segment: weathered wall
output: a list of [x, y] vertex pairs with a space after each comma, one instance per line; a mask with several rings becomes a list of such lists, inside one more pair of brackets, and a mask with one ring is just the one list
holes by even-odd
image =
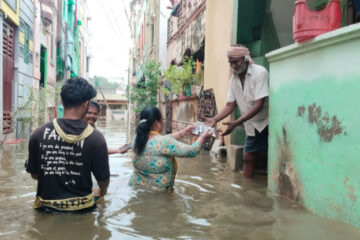
[[[20, 8], [20, 26], [17, 32], [15, 43], [15, 54], [16, 52], [15, 61], [18, 67], [15, 70], [15, 87], [16, 85], [15, 94], [15, 99], [16, 97], [15, 106], [16, 108], [21, 106], [27, 101], [29, 94], [29, 90], [32, 86], [32, 80], [33, 66], [32, 62], [33, 54], [33, 38], [32, 34], [33, 32], [34, 8], [32, 0], [25, 0], [21, 1]], [[26, 31], [25, 24], [27, 24], [29, 28], [29, 52], [26, 54], [24, 50], [25, 46], [25, 31]], [[24, 59], [27, 57], [29, 61], [26, 63]]]
[[88, 51], [88, 43], [90, 39], [89, 36], [88, 22], [89, 14], [88, 9], [87, 0], [84, 0], [80, 1], [80, 8], [78, 9], [81, 23], [81, 26], [79, 26], [79, 45], [80, 43], [79, 52], [79, 75], [84, 78], [87, 79], [89, 78], [89, 73], [87, 67], [87, 59], [89, 54]]
[[168, 1], [166, 0], [160, 0], [160, 2], [159, 7], [160, 7], [158, 16], [159, 20], [159, 24], [158, 29], [159, 27], [158, 36], [158, 53], [159, 57], [158, 59], [161, 63], [162, 68], [166, 69], [167, 67], [167, 61], [166, 63], [167, 55], [167, 49], [166, 45], [167, 41], [167, 21], [170, 14], [169, 13], [169, 9], [167, 9]]
[[230, 68], [226, 54], [228, 48], [232, 43], [233, 8], [233, 1], [207, 1], [206, 16], [206, 28], [205, 37], [206, 41], [205, 48], [205, 62], [204, 89], [213, 89], [216, 98], [217, 110], [220, 111], [226, 104], [228, 88], [228, 84], [230, 76]]
[[359, 124], [360, 120], [360, 107], [358, 103], [360, 88], [360, 23], [320, 36], [311, 42], [300, 45], [296, 44], [274, 51], [267, 55], [270, 62], [270, 127], [269, 150], [269, 189], [300, 202], [307, 208], [317, 214], [338, 219], [360, 227], [359, 217], [360, 213], [360, 177], [358, 173], [360, 166], [359, 156], [360, 132]]
[[46, 102], [45, 121], [49, 121], [53, 116], [54, 107], [56, 106], [55, 98], [52, 96], [55, 94], [56, 76], [56, 37], [57, 15], [53, 13], [57, 11], [56, 7], [57, 5], [57, 1], [54, 1], [54, 6], [49, 6], [52, 12], [52, 24], [45, 26], [41, 18], [41, 14], [40, 9], [41, 1], [35, 0], [34, 5], [35, 10], [34, 11], [35, 16], [34, 21], [34, 43], [33, 74], [33, 89], [35, 90], [39, 89], [40, 76], [41, 45], [47, 49], [47, 71], [46, 88], [53, 94], [49, 94]]
[[[24, 0], [20, 2], [20, 22], [18, 30], [15, 39], [15, 60], [14, 83], [14, 100], [15, 98], [14, 105], [16, 109], [23, 106], [27, 102], [30, 95], [31, 94], [30, 89], [32, 88], [33, 58], [33, 34], [34, 6], [32, 0]], [[29, 112], [18, 112], [14, 120], [16, 124], [15, 126], [16, 138], [24, 138], [29, 137], [30, 133], [30, 124], [27, 120], [31, 117]], [[25, 45], [28, 45], [28, 51], [24, 50], [26, 49]], [[28, 33], [28, 43], [26, 40], [26, 36]]]
[[[178, 99], [174, 100], [171, 102], [172, 108], [172, 133], [182, 130], [186, 128], [189, 124], [194, 123], [197, 121], [198, 109], [198, 98], [196, 97], [187, 97], [189, 98], [182, 99]], [[184, 143], [185, 142], [189, 144], [193, 143], [197, 138], [197, 136], [189, 136], [184, 139]]]
[[169, 23], [168, 33], [169, 37], [167, 44], [167, 60], [168, 66], [173, 59], [176, 63], [180, 63], [186, 50], [190, 49], [192, 53], [196, 52], [201, 46], [205, 35], [206, 11], [208, 1], [202, 0], [187, 0], [181, 2], [182, 6], [180, 11], [179, 9], [179, 17], [170, 16]]

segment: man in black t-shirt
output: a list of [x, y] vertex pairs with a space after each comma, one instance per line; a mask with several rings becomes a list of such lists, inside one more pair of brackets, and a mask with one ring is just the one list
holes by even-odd
[[85, 79], [79, 78], [73, 78], [66, 81], [61, 91], [61, 96], [64, 107], [64, 117], [60, 119], [55, 119], [51, 122], [47, 123], [40, 127], [31, 135], [29, 143], [29, 156], [26, 165], [26, 171], [31, 174], [32, 178], [38, 180], [37, 191], [34, 207], [42, 210], [59, 211], [83, 211], [89, 210], [95, 207], [94, 196], [92, 192], [92, 183], [91, 172], [94, 175], [100, 188], [100, 192], [98, 197], [104, 196], [107, 191], [110, 176], [108, 155], [106, 142], [102, 134], [87, 123], [82, 120], [88, 109], [89, 100], [96, 96], [96, 91]]

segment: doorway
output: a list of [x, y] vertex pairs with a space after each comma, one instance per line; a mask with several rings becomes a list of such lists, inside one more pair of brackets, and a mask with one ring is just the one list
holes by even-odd
[[40, 88], [46, 88], [47, 82], [47, 49], [42, 45], [41, 45], [40, 62]]

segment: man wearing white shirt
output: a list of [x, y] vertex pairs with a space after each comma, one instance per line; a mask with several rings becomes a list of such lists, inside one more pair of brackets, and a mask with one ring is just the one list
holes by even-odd
[[229, 48], [227, 53], [228, 59], [233, 71], [230, 81], [226, 105], [221, 112], [212, 118], [205, 118], [207, 126], [213, 126], [233, 112], [236, 103], [241, 113], [241, 117], [233, 121], [222, 123], [228, 127], [222, 135], [223, 136], [230, 134], [237, 125], [244, 124], [246, 135], [243, 158], [244, 158], [244, 176], [248, 178], [252, 177], [254, 172], [254, 164], [261, 154], [261, 152], [267, 151], [268, 143], [268, 104], [269, 88], [268, 71], [262, 66], [255, 64], [250, 56], [249, 50], [242, 45], [234, 45]]

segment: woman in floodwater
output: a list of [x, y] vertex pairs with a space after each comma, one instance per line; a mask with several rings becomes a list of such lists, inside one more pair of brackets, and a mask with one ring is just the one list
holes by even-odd
[[177, 170], [177, 165], [175, 157], [194, 157], [198, 154], [205, 139], [211, 137], [212, 133], [210, 130], [201, 135], [191, 146], [177, 141], [187, 135], [190, 135], [194, 126], [189, 126], [183, 130], [172, 134], [163, 136], [160, 134], [164, 128], [163, 118], [159, 109], [155, 107], [147, 107], [140, 112], [140, 122], [136, 130], [136, 135], [134, 145], [134, 153], [133, 161], [134, 171], [130, 179], [130, 186], [134, 186], [136, 185], [156, 191], [165, 191], [172, 190]]

